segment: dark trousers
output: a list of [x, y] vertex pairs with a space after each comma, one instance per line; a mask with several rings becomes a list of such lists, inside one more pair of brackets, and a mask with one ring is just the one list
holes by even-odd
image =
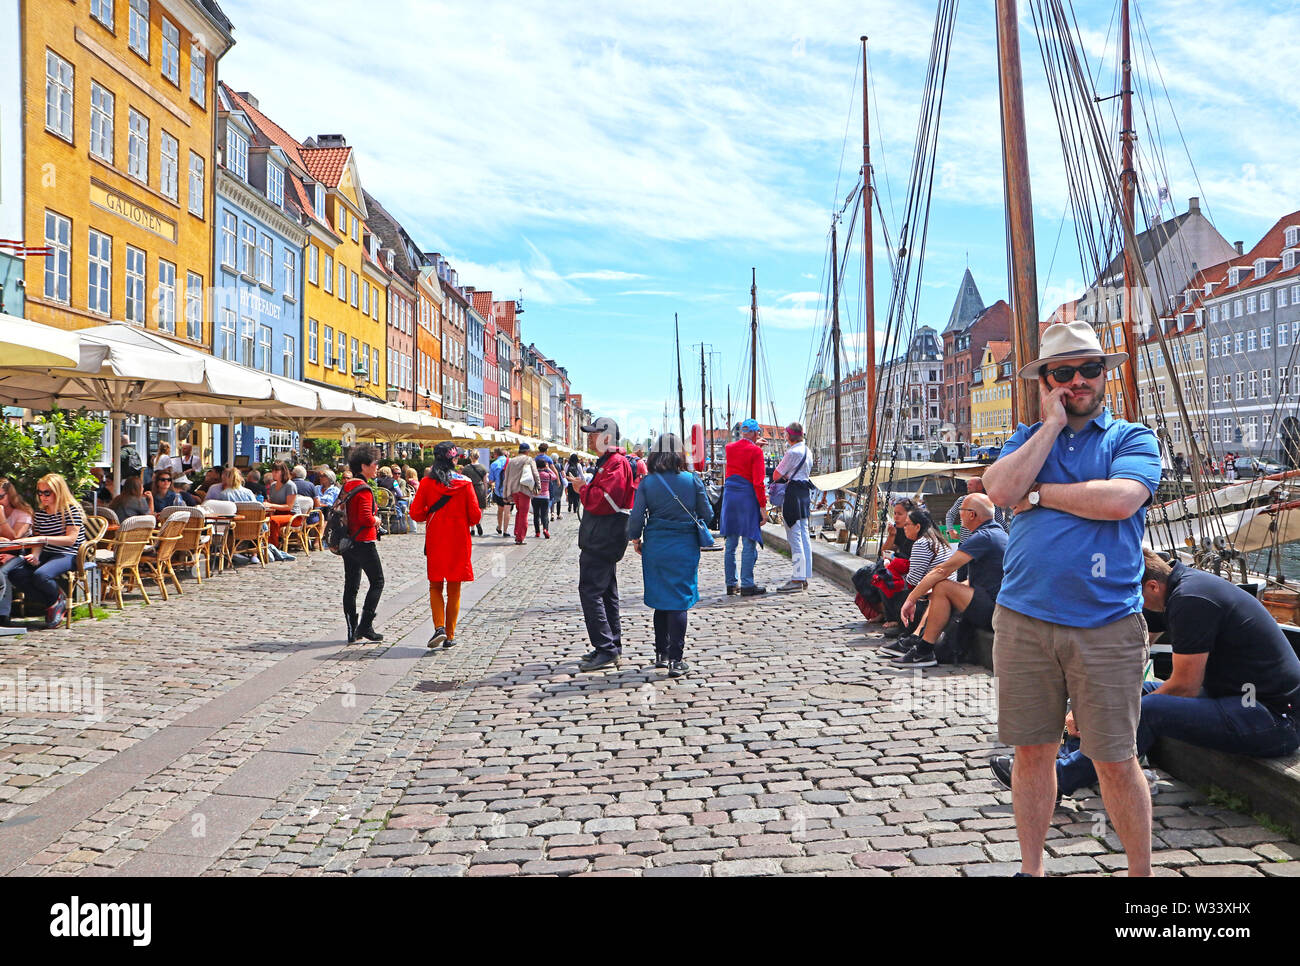
[[580, 516], [580, 497], [570, 489], [567, 494], [568, 508], [570, 512]]
[[534, 497], [531, 502], [532, 506], [535, 535], [540, 536], [543, 530], [549, 531], [549, 520], [550, 502], [549, 497]]
[[[52, 553], [43, 549], [37, 567], [32, 567], [24, 558], [17, 558], [21, 561], [7, 573], [12, 586], [7, 599], [11, 606], [13, 591], [22, 591], [28, 603], [44, 607], [54, 604], [61, 591], [58, 578], [76, 566], [76, 555]], [[8, 616], [10, 606], [6, 606], [3, 613]]]
[[684, 640], [687, 627], [688, 612], [655, 609], [653, 619], [654, 625], [656, 654], [665, 654], [670, 661], [681, 661], [684, 653]]
[[582, 550], [579, 557], [579, 594], [589, 638], [594, 648], [621, 655], [621, 631], [616, 573], [617, 564]]
[[360, 584], [361, 575], [363, 570], [368, 580], [368, 588], [363, 607], [363, 611], [373, 615], [377, 608], [384, 585], [384, 574], [376, 542], [360, 542], [354, 544], [343, 554], [344, 574], [343, 606], [346, 614], [356, 615], [356, 599]]

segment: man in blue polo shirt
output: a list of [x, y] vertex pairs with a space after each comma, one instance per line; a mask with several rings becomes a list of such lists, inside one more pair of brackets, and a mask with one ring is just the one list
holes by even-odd
[[497, 526], [496, 531], [498, 535], [509, 535], [510, 512], [513, 505], [506, 499], [504, 492], [504, 469], [508, 459], [504, 449], [496, 448], [492, 454], [494, 458], [489, 466], [488, 480], [492, 487], [492, 501], [497, 507]]
[[1005, 574], [994, 617], [994, 670], [998, 685], [1000, 740], [1016, 748], [1011, 787], [1024, 875], [1043, 875], [1043, 848], [1057, 793], [1055, 762], [1069, 699], [1084, 753], [1095, 763], [1105, 808], [1127, 854], [1130, 876], [1150, 876], [1151, 800], [1137, 757], [1136, 736], [1148, 642], [1142, 607], [1144, 510], [1160, 480], [1159, 450], [1154, 434], [1144, 426], [1114, 419], [1104, 406], [1105, 373], [1127, 359], [1127, 353], [1104, 353], [1090, 324], [1080, 321], [1047, 327], [1038, 359], [1024, 366], [1017, 376], [1038, 383], [1042, 421], [1031, 427], [1021, 425], [983, 477], [993, 502], [1016, 510], [1004, 561]]

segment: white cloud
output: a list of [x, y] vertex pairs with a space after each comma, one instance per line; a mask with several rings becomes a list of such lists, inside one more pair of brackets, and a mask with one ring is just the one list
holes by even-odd
[[565, 275], [564, 279], [575, 280], [618, 281], [644, 279], [650, 277], [643, 274], [604, 269], [592, 271], [572, 272]]

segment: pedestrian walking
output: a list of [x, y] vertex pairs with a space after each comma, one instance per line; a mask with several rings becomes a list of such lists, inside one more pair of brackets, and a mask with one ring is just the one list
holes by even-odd
[[508, 458], [504, 448], [495, 448], [492, 453], [493, 457], [488, 470], [488, 478], [492, 488], [492, 502], [497, 508], [497, 526], [496, 531], [498, 535], [507, 535], [509, 531], [510, 515], [512, 504], [504, 492], [504, 471]]
[[[352, 478], [345, 482], [339, 499], [347, 498], [346, 515], [350, 545], [342, 554], [344, 569], [343, 607], [350, 645], [362, 637], [372, 641], [383, 641], [383, 635], [374, 629], [373, 623], [384, 584], [384, 574], [378, 550], [378, 523], [375, 513], [375, 498], [369, 484], [378, 474], [379, 454], [373, 446], [361, 445], [352, 451], [348, 463]], [[369, 583], [359, 620], [356, 608], [356, 600], [363, 571]]]
[[488, 504], [487, 489], [487, 468], [482, 465], [479, 455], [475, 453], [472, 457], [468, 454], [461, 454], [458, 459], [460, 474], [470, 481], [473, 488], [475, 497], [480, 510], [480, 518], [473, 526], [479, 536], [484, 535], [481, 523], [481, 511], [487, 508]]
[[645, 605], [654, 609], [655, 668], [667, 669], [669, 677], [682, 677], [690, 671], [683, 657], [688, 613], [699, 600], [698, 581], [702, 526], [707, 529], [713, 515], [703, 480], [688, 470], [682, 443], [675, 434], [664, 434], [657, 440], [647, 462], [648, 473], [637, 488], [628, 526], [628, 535], [641, 558]]
[[526, 535], [530, 503], [539, 491], [539, 479], [530, 444], [525, 442], [520, 444], [517, 455], [508, 461], [503, 472], [503, 490], [512, 501], [515, 509], [514, 539], [516, 544], [524, 544]]
[[1057, 792], [1055, 763], [1069, 700], [1081, 738], [1081, 751], [1095, 763], [1105, 810], [1127, 854], [1129, 876], [1150, 876], [1151, 798], [1137, 758], [1136, 736], [1148, 644], [1142, 597], [1144, 511], [1159, 486], [1161, 467], [1157, 437], [1145, 426], [1115, 419], [1104, 405], [1106, 371], [1128, 359], [1124, 352], [1105, 354], [1089, 322], [1050, 325], [1043, 333], [1040, 358], [1022, 367], [1017, 377], [1037, 383], [1043, 420], [1014, 433], [983, 477], [988, 494], [997, 505], [1011, 506], [1016, 513], [1004, 559], [1005, 573], [994, 616], [994, 673], [998, 684], [999, 738], [1016, 749], [1012, 792], [1023, 875], [1043, 875], [1043, 850]]
[[580, 509], [580, 497], [572, 482], [567, 482], [569, 477], [575, 476], [583, 478], [583, 470], [577, 454], [571, 454], [565, 472], [565, 492], [567, 496], [568, 508], [570, 513], [577, 516], [580, 520], [581, 516]]
[[430, 587], [430, 603], [435, 630], [426, 645], [430, 648], [455, 646], [462, 584], [473, 579], [471, 530], [480, 520], [484, 504], [469, 477], [453, 470], [453, 461], [460, 455], [452, 442], [441, 442], [434, 449], [434, 461], [429, 473], [421, 482], [410, 510], [412, 519], [426, 523], [425, 538], [426, 569]]
[[552, 487], [558, 488], [558, 474], [553, 461], [549, 457], [542, 461], [545, 454], [539, 453], [536, 460], [536, 469], [538, 481], [538, 491], [531, 501], [534, 522], [535, 536], [549, 539], [549, 516], [552, 503]]
[[803, 426], [794, 421], [785, 428], [789, 447], [775, 469], [772, 479], [772, 505], [780, 507], [792, 560], [792, 576], [786, 583], [776, 589], [780, 592], [807, 590], [812, 570], [812, 551], [809, 531], [810, 505], [812, 486], [810, 479], [810, 454], [804, 442]]
[[[746, 419], [741, 425], [741, 438], [725, 446], [726, 455], [720, 532], [725, 538], [724, 570], [728, 595], [754, 596], [766, 593], [766, 588], [755, 584], [753, 575], [758, 549], [762, 544], [762, 513], [766, 503], [764, 454], [757, 441], [761, 438], [761, 427], [755, 419]], [[738, 544], [742, 544], [740, 575], [737, 582], [736, 551]]]
[[625, 554], [628, 541], [628, 520], [635, 497], [636, 487], [626, 455], [618, 445], [619, 435], [617, 423], [611, 417], [601, 417], [580, 429], [588, 435], [589, 449], [600, 454], [589, 482], [571, 474], [568, 481], [578, 490], [584, 510], [579, 531], [579, 594], [589, 639], [593, 648], [579, 663], [579, 671], [595, 671], [619, 663], [622, 647], [617, 578], [617, 564]]

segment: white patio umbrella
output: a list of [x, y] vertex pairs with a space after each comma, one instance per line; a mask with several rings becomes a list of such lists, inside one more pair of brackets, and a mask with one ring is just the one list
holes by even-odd
[[80, 363], [80, 339], [77, 333], [6, 314], [0, 313], [0, 363], [6, 366], [75, 367]]

